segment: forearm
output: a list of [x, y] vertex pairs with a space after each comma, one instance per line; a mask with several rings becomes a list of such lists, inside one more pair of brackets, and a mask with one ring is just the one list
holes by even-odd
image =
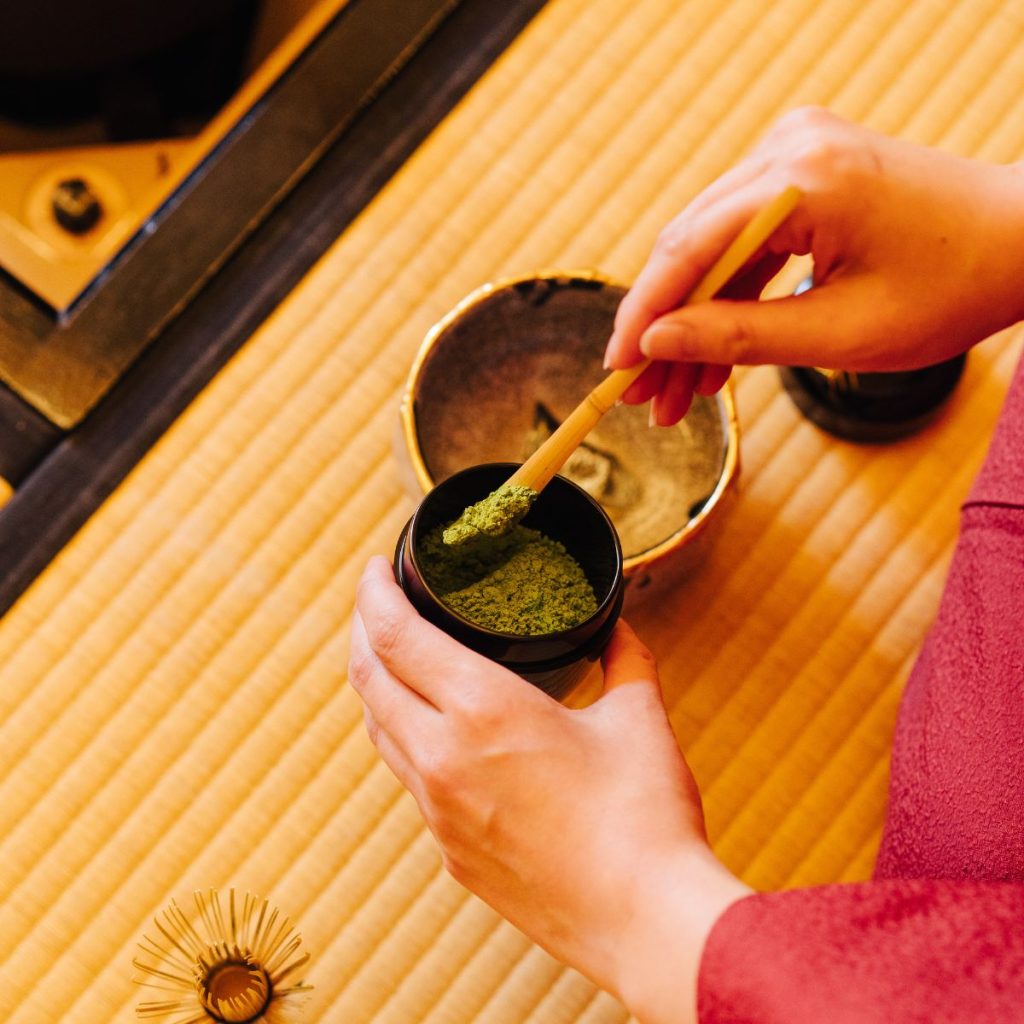
[[1019, 270], [1024, 264], [1024, 160], [1007, 166], [1008, 187], [1014, 198], [1013, 233], [1014, 247], [1011, 259], [1018, 272], [1014, 276], [1013, 294], [1016, 300], [1014, 306], [1014, 322], [1024, 320], [1024, 285], [1021, 281]]
[[979, 236], [985, 248], [979, 255], [980, 263], [978, 275], [970, 282], [984, 294], [992, 319], [990, 327], [993, 332], [1024, 319], [1024, 283], [1021, 278], [1021, 269], [1024, 265], [1024, 162], [1005, 165], [974, 164], [980, 179], [975, 193], [980, 203], [978, 214], [983, 219]]
[[717, 920], [732, 905], [753, 891], [730, 873], [705, 845], [681, 850], [676, 856], [664, 859], [662, 865], [645, 872], [641, 882], [646, 891], [644, 899], [637, 901], [639, 912], [620, 941], [615, 966], [616, 974], [606, 985], [613, 990], [642, 1024], [688, 1024], [697, 1020], [697, 983], [700, 963], [707, 940]]

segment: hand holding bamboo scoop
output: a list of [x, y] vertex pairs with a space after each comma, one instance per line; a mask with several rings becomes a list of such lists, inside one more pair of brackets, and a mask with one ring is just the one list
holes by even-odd
[[[605, 413], [614, 406], [626, 390], [652, 363], [646, 359], [628, 369], [614, 371], [595, 387], [527, 461], [499, 488], [487, 497], [466, 509], [460, 517], [443, 534], [445, 544], [458, 545], [480, 535], [496, 536], [507, 532], [526, 515], [539, 493], [552, 479]], [[688, 305], [710, 300], [755, 253], [792, 211], [801, 197], [800, 189], [790, 186], [776, 196], [752, 218], [710, 269], [683, 304]]]

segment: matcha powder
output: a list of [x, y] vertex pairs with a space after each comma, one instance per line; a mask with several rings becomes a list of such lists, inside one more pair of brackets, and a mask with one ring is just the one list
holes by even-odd
[[454, 547], [444, 542], [444, 526], [427, 533], [416, 552], [426, 581], [449, 608], [476, 624], [497, 631], [521, 635], [538, 635], [564, 630], [582, 623], [598, 609], [594, 592], [583, 571], [562, 544], [534, 530], [517, 525], [506, 534], [494, 537], [483, 535]]
[[468, 507], [459, 518], [443, 530], [443, 539], [446, 544], [459, 546], [483, 535], [494, 537], [509, 533], [529, 511], [539, 493], [530, 488], [506, 483], [478, 502]]

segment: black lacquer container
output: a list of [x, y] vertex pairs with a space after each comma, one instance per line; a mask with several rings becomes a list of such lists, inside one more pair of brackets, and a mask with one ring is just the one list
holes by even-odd
[[[965, 354], [943, 362], [915, 370], [877, 373], [852, 373], [808, 367], [778, 367], [781, 381], [788, 395], [804, 415], [819, 427], [841, 438], [863, 442], [883, 442], [904, 437], [922, 428], [937, 416], [960, 380], [966, 360]], [[794, 294], [801, 294], [812, 286], [807, 278], [795, 289]]]
[[556, 477], [542, 492], [522, 524], [562, 543], [582, 568], [594, 590], [599, 608], [591, 617], [571, 629], [548, 634], [525, 636], [494, 631], [468, 621], [443, 603], [425, 581], [417, 559], [417, 543], [437, 525], [455, 520], [468, 505], [477, 502], [506, 481], [517, 467], [515, 463], [491, 463], [468, 468], [441, 482], [424, 498], [398, 538], [394, 561], [395, 577], [418, 612], [461, 643], [513, 671], [558, 700], [568, 694], [602, 652], [620, 615], [624, 592], [622, 552], [617, 534], [605, 511], [586, 492], [563, 477]]
[[856, 374], [824, 371], [813, 368], [780, 367], [779, 372], [785, 390], [804, 415], [818, 426], [843, 439], [866, 442], [880, 442], [898, 439], [921, 429], [936, 417], [954, 389], [963, 371], [966, 355], [961, 355], [951, 360], [914, 371]]

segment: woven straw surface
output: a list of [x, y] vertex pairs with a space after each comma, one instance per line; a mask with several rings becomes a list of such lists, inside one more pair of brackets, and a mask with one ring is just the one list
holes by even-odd
[[[316, 987], [301, 1018], [335, 1022], [624, 1022], [625, 1010], [537, 949], [447, 878], [414, 806], [369, 747], [344, 671], [354, 583], [369, 553], [389, 550], [410, 508], [391, 451], [399, 386], [423, 333], [436, 318], [485, 278], [547, 266], [594, 266], [627, 280], [638, 270], [659, 227], [700, 187], [742, 155], [774, 117], [800, 102], [818, 102], [891, 133], [1000, 162], [1019, 158], [1024, 142], [1024, 15], [1013, 0], [864, 0], [554, 0], [91, 520], [0, 625], [0, 1019], [35, 1024], [132, 1020], [139, 993], [131, 982], [134, 945], [158, 908], [198, 887], [231, 885], [268, 895], [295, 919], [314, 958], [306, 976]], [[831, 440], [798, 417], [768, 368], [741, 374], [737, 394], [743, 431], [743, 494], [702, 571], [634, 623], [660, 656], [675, 725], [705, 792], [712, 836], [723, 857], [757, 887], [864, 877], [870, 870], [884, 807], [888, 740], [902, 682], [936, 606], [962, 499], [980, 460], [1019, 346], [1012, 331], [977, 349], [944, 421], [912, 440], [869, 450]]]

